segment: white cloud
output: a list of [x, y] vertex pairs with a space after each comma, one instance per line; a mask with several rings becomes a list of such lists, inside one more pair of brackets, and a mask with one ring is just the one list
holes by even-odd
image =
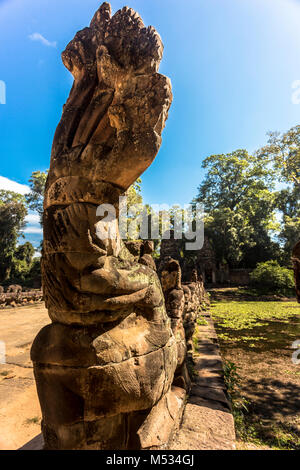
[[42, 228], [31, 226], [32, 227], [28, 227], [23, 230], [23, 233], [26, 234], [42, 234], [43, 232]]
[[43, 232], [40, 223], [40, 218], [38, 214], [33, 212], [34, 213], [30, 213], [27, 215], [25, 220], [27, 224], [25, 228], [22, 232], [25, 234], [29, 235], [34, 234], [42, 235]]
[[55, 47], [57, 46], [57, 42], [55, 41], [52, 42], [48, 40], [41, 34], [37, 32], [32, 34], [31, 34], [28, 36], [30, 40], [35, 41], [37, 41], [48, 47]]
[[28, 214], [26, 217], [26, 221], [28, 224], [35, 225], [39, 225], [40, 223], [40, 216], [37, 214]]
[[24, 195], [29, 193], [30, 192], [30, 188], [26, 185], [20, 184], [5, 177], [1, 176], [0, 177], [0, 190], [6, 190], [13, 191], [17, 193], [22, 194]]

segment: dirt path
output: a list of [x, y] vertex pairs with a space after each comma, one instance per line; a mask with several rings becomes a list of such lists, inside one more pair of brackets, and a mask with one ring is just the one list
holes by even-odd
[[202, 323], [197, 325], [193, 338], [194, 349], [193, 354], [193, 363], [189, 362], [190, 371], [192, 378], [192, 385], [184, 412], [182, 422], [180, 428], [175, 435], [169, 447], [172, 450], [236, 450], [236, 439], [234, 425], [234, 421], [227, 396], [223, 375], [223, 370], [217, 337], [213, 323], [208, 312], [202, 312]]
[[1, 421], [0, 442], [0, 450], [16, 450], [40, 433], [40, 424], [41, 414], [34, 381], [32, 366], [29, 355], [32, 342], [38, 331], [50, 321], [43, 303], [27, 307], [23, 307], [0, 310], [0, 341], [4, 342], [6, 347], [6, 364], [0, 364], [0, 417]]

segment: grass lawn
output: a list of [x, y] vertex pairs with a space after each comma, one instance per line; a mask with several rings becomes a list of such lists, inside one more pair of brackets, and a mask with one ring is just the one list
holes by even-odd
[[292, 363], [292, 343], [300, 338], [300, 304], [292, 301], [261, 301], [227, 300], [215, 301], [212, 292], [212, 314], [215, 324], [225, 365], [225, 376], [232, 398], [239, 448], [244, 449], [255, 448], [288, 449], [300, 449], [300, 366]]

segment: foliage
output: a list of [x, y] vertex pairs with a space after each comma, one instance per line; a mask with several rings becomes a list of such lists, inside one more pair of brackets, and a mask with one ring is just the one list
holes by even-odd
[[268, 173], [264, 167], [258, 159], [252, 156], [245, 149], [240, 149], [228, 154], [211, 155], [202, 162], [202, 167], [209, 170], [206, 177], [198, 189], [198, 195], [196, 200], [203, 203], [207, 212], [217, 208], [223, 208], [227, 207], [233, 210], [240, 205], [240, 202], [255, 192], [265, 190], [268, 177]]
[[[147, 204], [144, 204], [141, 192], [141, 185], [142, 182], [140, 178], [126, 191], [128, 210], [127, 239], [130, 240], [135, 240], [136, 238], [134, 231], [129, 230], [130, 225], [134, 228], [136, 223], [136, 229], [141, 229], [141, 220], [146, 220], [141, 218], [145, 216], [147, 217], [147, 230], [143, 227], [143, 235], [154, 242], [154, 252], [153, 256], [158, 259], [159, 255], [159, 248], [163, 234], [170, 231], [174, 230], [175, 226], [175, 216], [177, 216], [179, 220], [183, 220], [183, 209], [176, 205], [167, 210], [161, 210], [159, 213], [155, 212], [154, 208]], [[154, 235], [150, 229], [155, 225], [157, 228], [157, 234]], [[181, 246], [185, 245], [182, 241]]]
[[19, 283], [23, 285], [28, 285], [28, 281], [30, 281], [30, 273], [34, 263], [33, 257], [34, 257], [35, 250], [33, 246], [30, 242], [26, 242], [26, 243], [17, 247], [14, 254], [12, 268], [10, 276], [10, 281], [13, 283]]
[[248, 411], [247, 407], [250, 403], [240, 394], [241, 378], [238, 372], [238, 368], [234, 362], [228, 361], [223, 361], [224, 380], [229, 397], [231, 403], [233, 416], [235, 421], [235, 425], [236, 433], [238, 438], [243, 438], [247, 433], [245, 421], [245, 415]]
[[211, 241], [216, 253], [217, 260], [223, 263], [225, 262], [234, 267], [242, 266], [253, 267], [260, 261], [265, 261], [279, 252], [279, 246], [271, 240], [271, 232], [277, 228], [275, 221], [275, 196], [272, 192], [273, 182], [268, 170], [263, 163], [255, 156], [250, 155], [246, 150], [241, 149], [228, 154], [212, 155], [204, 160], [202, 167], [207, 169], [206, 177], [198, 189], [198, 194], [194, 201], [203, 203], [206, 213], [205, 224], [206, 234]]
[[198, 316], [196, 321], [197, 325], [202, 326], [207, 326], [208, 324], [208, 323], [202, 315], [200, 315]]
[[25, 225], [25, 218], [27, 214], [26, 201], [25, 197], [19, 194], [9, 191], [0, 191], [0, 280], [2, 284], [18, 283], [28, 287], [32, 287], [34, 283], [40, 285], [41, 280], [40, 269], [40, 263], [39, 259], [34, 259], [35, 250], [32, 244], [28, 241], [23, 244], [18, 244], [20, 237], [23, 237], [22, 231]]
[[26, 242], [25, 244], [18, 246], [14, 254], [15, 259], [22, 261], [24, 260], [28, 266], [30, 266], [32, 262], [35, 251], [34, 247], [33, 246], [30, 242]]
[[24, 285], [28, 287], [36, 288], [40, 288], [42, 284], [41, 273], [41, 259], [39, 258], [34, 258], [30, 268], [26, 275], [25, 279], [24, 280]]
[[289, 295], [294, 293], [294, 281], [293, 270], [280, 266], [277, 261], [270, 260], [263, 263], [259, 263], [255, 269], [250, 275], [251, 282], [252, 282], [256, 289], [263, 292], [276, 293], [283, 295]]
[[45, 188], [48, 173], [48, 169], [46, 172], [37, 171], [33, 172], [29, 181], [30, 189], [30, 193], [26, 197], [26, 201], [30, 210], [38, 212], [42, 224], [43, 207], [43, 203]]
[[228, 361], [224, 361], [223, 365], [224, 379], [227, 391], [234, 409], [239, 409], [239, 410], [243, 409], [247, 412], [246, 401], [241, 396], [239, 389], [241, 382], [241, 378], [238, 372], [238, 368], [234, 362]]
[[18, 238], [21, 236], [21, 231], [25, 224], [25, 218], [27, 214], [27, 210], [25, 206], [25, 199], [22, 195], [9, 191], [5, 191], [1, 190], [0, 193], [0, 281], [4, 282], [8, 280], [10, 276], [14, 261], [14, 255], [16, 251]]
[[283, 248], [282, 263], [287, 266], [291, 266], [291, 256], [293, 248], [299, 239], [300, 233], [300, 186], [293, 186], [292, 188], [288, 187], [279, 191], [276, 195], [276, 205], [282, 214], [282, 221], [278, 238]]
[[275, 204], [277, 209], [284, 215], [293, 218], [300, 216], [300, 187], [296, 186], [289, 186], [279, 191], [275, 194], [276, 200]]
[[291, 265], [291, 256], [293, 248], [299, 239], [300, 231], [300, 216], [298, 217], [292, 218], [288, 216], [284, 216], [281, 230], [278, 236], [282, 243], [284, 248], [282, 258], [283, 263], [288, 266]]
[[141, 192], [141, 185], [142, 181], [139, 177], [129, 188], [126, 193], [128, 206], [129, 208], [135, 205], [139, 204], [143, 204], [143, 200]]
[[300, 127], [299, 125], [292, 128], [288, 131], [284, 133], [274, 132], [269, 132], [268, 135], [269, 136], [268, 143], [265, 147], [261, 148], [257, 153], [258, 158], [266, 164], [270, 166], [274, 172], [275, 171], [282, 181], [295, 183], [294, 184], [300, 188]]
[[228, 207], [226, 208], [212, 210], [205, 218], [205, 230], [206, 234], [212, 242], [212, 245], [216, 254], [217, 259], [223, 263], [227, 263], [232, 266], [237, 267], [244, 257], [245, 249], [253, 247], [253, 242], [251, 239], [254, 229], [250, 226], [249, 222], [243, 213], [239, 213]]

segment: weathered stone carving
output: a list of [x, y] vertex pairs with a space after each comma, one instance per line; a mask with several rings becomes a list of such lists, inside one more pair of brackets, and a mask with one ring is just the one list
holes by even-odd
[[166, 259], [171, 258], [178, 261], [179, 261], [181, 256], [180, 255], [180, 247], [181, 241], [175, 238], [174, 232], [175, 231], [171, 229], [167, 232], [169, 232], [169, 238], [163, 238], [161, 242], [160, 251], [160, 257], [162, 264]]
[[195, 278], [195, 273], [193, 273], [191, 282], [185, 284], [184, 288], [185, 296], [185, 309], [183, 326], [184, 326], [186, 341], [187, 348], [187, 352], [191, 357], [193, 348], [192, 338], [195, 330], [195, 323], [200, 310], [201, 310], [201, 305], [202, 291], [203, 283], [194, 280]]
[[162, 259], [160, 265], [160, 277], [165, 298], [167, 313], [171, 319], [172, 330], [176, 339], [178, 360], [173, 384], [180, 387], [188, 391], [190, 387], [191, 381], [187, 369], [187, 360], [192, 360], [193, 348], [192, 338], [195, 331], [197, 317], [202, 308], [202, 303], [207, 300], [202, 277], [198, 276], [196, 268], [192, 271], [190, 281], [182, 285], [181, 272], [181, 267], [178, 260], [173, 259], [169, 256]]
[[15, 293], [15, 294], [23, 292], [22, 291], [22, 286], [18, 285], [10, 285], [7, 289], [7, 293]]
[[169, 257], [165, 259], [160, 274], [162, 286], [165, 298], [167, 314], [171, 319], [171, 324], [173, 333], [176, 339], [177, 349], [177, 367], [175, 373], [175, 377], [174, 384], [187, 390], [190, 388], [190, 381], [185, 363], [187, 350], [186, 345], [184, 325], [183, 327], [185, 300], [185, 294], [181, 284], [181, 269], [178, 261]]
[[113, 203], [118, 217], [118, 199], [151, 163], [159, 150], [163, 130], [172, 98], [170, 80], [157, 72], [164, 47], [153, 26], [146, 28], [137, 13], [126, 7], [111, 17], [110, 4], [104, 3], [96, 13], [89, 27], [79, 31], [62, 54], [63, 62], [74, 77], [74, 83], [54, 137], [49, 175], [46, 187], [44, 206], [43, 286], [45, 300], [52, 323], [39, 333], [33, 345], [31, 354], [43, 417], [42, 426], [46, 449], [129, 449], [159, 446], [166, 441], [184, 397], [181, 389], [171, 388], [177, 363], [177, 346], [166, 312], [162, 290], [151, 255], [151, 244], [127, 248], [118, 235], [115, 239], [101, 239], [100, 234], [111, 229], [113, 221], [103, 222], [95, 213], [100, 203]]

